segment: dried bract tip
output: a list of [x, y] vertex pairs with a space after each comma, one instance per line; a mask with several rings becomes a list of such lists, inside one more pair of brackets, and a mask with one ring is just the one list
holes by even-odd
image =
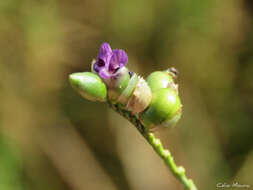
[[177, 78], [177, 77], [179, 73], [177, 69], [173, 67], [169, 68], [168, 67], [167, 71], [170, 75], [171, 74], [174, 79]]

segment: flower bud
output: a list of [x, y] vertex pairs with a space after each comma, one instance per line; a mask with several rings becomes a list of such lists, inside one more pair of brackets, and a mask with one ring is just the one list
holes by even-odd
[[123, 91], [124, 91], [127, 86], [130, 79], [130, 74], [129, 76], [128, 70], [125, 66], [128, 60], [128, 57], [125, 51], [120, 49], [114, 49], [113, 51], [108, 43], [103, 43], [101, 46], [99, 54], [96, 60], [92, 62], [92, 69], [91, 67], [92, 72], [97, 73], [100, 77], [106, 84], [108, 91], [108, 95], [109, 99], [113, 102], [116, 102], [119, 97]]
[[147, 77], [147, 79], [146, 80], [148, 84], [151, 89], [152, 92], [154, 92], [159, 89], [162, 88], [167, 88], [169, 83], [170, 83], [174, 82], [172, 76], [163, 71], [156, 71], [152, 73]]
[[89, 72], [84, 72], [80, 73], [74, 73], [70, 75], [69, 76], [69, 80], [73, 88], [75, 89], [85, 98], [92, 101], [99, 101], [103, 102], [106, 101], [107, 95], [107, 90], [106, 86], [99, 76], [93, 73]]

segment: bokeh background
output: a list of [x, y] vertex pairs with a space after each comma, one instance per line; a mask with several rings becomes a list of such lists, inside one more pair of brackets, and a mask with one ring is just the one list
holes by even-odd
[[123, 48], [129, 55], [128, 67], [144, 77], [154, 70], [163, 70], [173, 65], [180, 71], [178, 82], [183, 106], [183, 116], [175, 129], [157, 131], [156, 134], [173, 154], [177, 164], [185, 166], [187, 176], [193, 178], [199, 189], [211, 190], [217, 189], [216, 183], [237, 183], [250, 185], [253, 189], [253, 18], [253, 4], [251, 0], [132, 0], [124, 1], [110, 0], [106, 1], [96, 0], [91, 1], [81, 0], [0, 0], [0, 7], [0, 180], [0, 190], [163, 190], [167, 189], [182, 190], [181, 185], [165, 167], [159, 158], [131, 124], [108, 108], [105, 104], [90, 102], [84, 99], [71, 89], [67, 78], [70, 73], [90, 70], [90, 61], [97, 56], [102, 42], [109, 42], [113, 48]]

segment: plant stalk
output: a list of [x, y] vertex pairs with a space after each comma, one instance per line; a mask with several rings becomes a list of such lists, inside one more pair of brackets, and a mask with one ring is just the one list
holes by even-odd
[[160, 157], [164, 162], [167, 167], [172, 173], [179, 181], [184, 187], [185, 189], [190, 190], [197, 190], [197, 188], [192, 180], [186, 177], [184, 167], [180, 166], [177, 166], [175, 162], [173, 157], [169, 151], [170, 150], [164, 149], [164, 148], [160, 140], [161, 139], [156, 138], [154, 134], [151, 132], [147, 131], [145, 127], [140, 121], [138, 117], [138, 115], [134, 115], [130, 113], [132, 112], [126, 110], [118, 104], [113, 104], [108, 100], [107, 102], [109, 106], [110, 107], [115, 111], [131, 122], [137, 129], [153, 148], [155, 151]]

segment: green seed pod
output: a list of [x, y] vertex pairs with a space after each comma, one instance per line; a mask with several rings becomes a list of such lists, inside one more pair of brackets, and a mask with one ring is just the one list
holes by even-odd
[[106, 86], [99, 76], [93, 73], [89, 72], [84, 72], [80, 73], [74, 73], [70, 75], [69, 76], [69, 80], [73, 88], [75, 89], [85, 98], [92, 101], [99, 101], [103, 102], [106, 101], [107, 95], [107, 90]]
[[167, 72], [163, 71], [158, 71], [151, 73], [147, 78], [146, 80], [148, 84], [151, 89], [152, 92], [154, 92], [161, 88], [167, 88], [169, 85], [169, 83], [173, 83], [174, 81], [171, 75], [170, 76]]
[[174, 82], [174, 80], [176, 77], [175, 71], [176, 72], [175, 68], [172, 67], [165, 71], [156, 71], [152, 73], [148, 76], [146, 80], [152, 91], [153, 92], [154, 92], [161, 88], [170, 88], [174, 90], [178, 93], [178, 87]]
[[144, 112], [140, 114], [140, 116], [142, 123], [150, 129], [160, 126], [167, 127], [175, 125], [176, 123], [179, 119], [181, 115], [181, 111], [182, 105], [180, 99], [178, 95], [173, 89], [169, 88], [161, 88], [152, 93], [152, 100], [149, 106]]

